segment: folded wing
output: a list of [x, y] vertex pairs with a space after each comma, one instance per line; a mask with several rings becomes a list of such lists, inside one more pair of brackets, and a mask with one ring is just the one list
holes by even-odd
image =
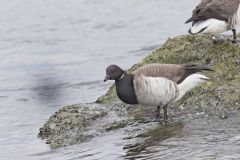
[[174, 82], [178, 84], [182, 82], [186, 77], [197, 72], [199, 72], [203, 70], [210, 70], [208, 66], [200, 66], [188, 64], [181, 65], [175, 64], [160, 64], [154, 63], [156, 64], [151, 64], [145, 65], [139, 68], [133, 72], [133, 75], [136, 77], [141, 76], [139, 75], [143, 75], [147, 77], [158, 77], [165, 78]]
[[193, 21], [204, 20], [212, 18], [225, 21], [228, 21], [238, 9], [239, 5], [239, 0], [202, 0], [199, 5], [197, 5], [195, 9], [193, 11], [192, 17], [185, 22], [188, 23]]

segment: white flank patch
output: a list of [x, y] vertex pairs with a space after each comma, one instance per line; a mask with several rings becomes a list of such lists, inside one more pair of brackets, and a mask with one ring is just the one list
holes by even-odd
[[140, 76], [134, 79], [134, 82], [135, 90], [139, 104], [149, 105], [150, 106], [154, 106], [165, 105], [172, 101], [178, 96], [178, 92], [177, 87], [174, 82], [171, 81], [165, 78], [157, 77], [147, 77], [143, 75]]
[[183, 82], [178, 85], [179, 92], [179, 96], [177, 97], [176, 101], [182, 98], [185, 93], [196, 87], [205, 82], [209, 80], [209, 78], [203, 75], [199, 74], [193, 74], [189, 76], [188, 76]]
[[194, 34], [196, 34], [200, 32], [200, 31], [206, 27], [208, 27], [202, 32], [200, 33], [210, 33], [214, 34], [217, 33], [221, 33], [227, 31], [227, 26], [228, 24], [224, 21], [219, 20], [215, 19], [211, 18], [213, 19], [203, 20], [205, 21], [199, 21], [194, 24], [191, 28], [191, 32]]

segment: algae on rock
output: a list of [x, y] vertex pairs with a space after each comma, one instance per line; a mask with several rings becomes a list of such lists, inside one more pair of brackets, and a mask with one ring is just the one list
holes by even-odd
[[[169, 106], [171, 117], [175, 115], [175, 117], [179, 118], [177, 109], [181, 111], [185, 109], [184, 113], [188, 112], [192, 110], [193, 112], [202, 111], [209, 113], [240, 107], [240, 48], [238, 44], [233, 44], [227, 41], [221, 44], [213, 44], [211, 39], [207, 35], [198, 36], [185, 35], [172, 38], [170, 38], [158, 49], [145, 58], [142, 62], [134, 65], [128, 72], [131, 72], [137, 68], [145, 64], [152, 63], [198, 64], [200, 65], [209, 64], [212, 66], [213, 72], [204, 72], [211, 80], [211, 81], [189, 92], [179, 101], [173, 104], [175, 106]], [[91, 134], [87, 133], [87, 127], [93, 125], [94, 120], [99, 121], [99, 117], [105, 117], [105, 123], [117, 117], [117, 120], [102, 126], [104, 131], [109, 131], [124, 127], [129, 125], [128, 121], [130, 122], [150, 114], [151, 107], [145, 107], [141, 112], [137, 113], [136, 110], [139, 107], [124, 104], [117, 98], [116, 93], [115, 86], [113, 85], [104, 96], [98, 98], [95, 104], [84, 104], [67, 106], [61, 109], [53, 115], [50, 118], [40, 130], [39, 136], [44, 139], [47, 139], [53, 148], [56, 148], [77, 143], [83, 142], [95, 136]], [[140, 125], [138, 127], [145, 132], [148, 132], [143, 135], [148, 135], [152, 133], [152, 129], [156, 129], [156, 125], [148, 123], [146, 128]]]
[[95, 136], [95, 135], [87, 133], [87, 132], [86, 128], [96, 119], [102, 117], [107, 114], [107, 110], [104, 108], [98, 105], [90, 104], [76, 104], [74, 105], [66, 106], [61, 109], [52, 115], [49, 119], [40, 130], [39, 135], [42, 139], [47, 139], [47, 143], [51, 143], [50, 144], [52, 148], [64, 147], [64, 146], [73, 144], [83, 142]]

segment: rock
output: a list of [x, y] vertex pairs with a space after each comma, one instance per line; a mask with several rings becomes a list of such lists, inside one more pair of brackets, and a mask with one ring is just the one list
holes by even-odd
[[66, 106], [61, 109], [52, 115], [49, 119], [40, 130], [39, 135], [37, 135], [43, 139], [47, 139], [47, 143], [48, 143], [54, 148], [62, 147], [68, 145], [86, 141], [86, 140], [90, 139], [95, 136], [93, 133], [88, 133], [87, 130], [88, 126], [92, 124], [95, 120], [100, 118], [107, 114], [107, 109], [97, 104], [76, 104], [74, 105]]
[[224, 37], [220, 34], [218, 35], [212, 35], [212, 37], [213, 43], [217, 44], [225, 42], [224, 41]]
[[105, 129], [106, 131], [110, 131], [119, 129], [120, 128], [125, 128], [123, 127], [127, 126], [128, 122], [126, 121], [122, 121], [118, 122], [115, 122], [111, 124], [107, 127]]
[[221, 111], [223, 112], [220, 112], [219, 117], [221, 119], [227, 119], [228, 117], [227, 113], [225, 111]]
[[[213, 71], [204, 73], [213, 80], [193, 90], [184, 96], [181, 100], [169, 107], [170, 121], [181, 121], [186, 122], [201, 116], [207, 117], [212, 116], [216, 116], [222, 117], [218, 113], [224, 109], [229, 111], [240, 108], [240, 48], [238, 44], [232, 44], [229, 37], [224, 36], [225, 41], [220, 44], [213, 44], [211, 39], [208, 35], [197, 36], [186, 35], [173, 38], [169, 38], [165, 44], [145, 58], [142, 62], [134, 65], [128, 72], [130, 72], [143, 65], [149, 63], [176, 63], [207, 64], [211, 64]], [[77, 104], [64, 107], [51, 116], [44, 126], [40, 128], [39, 137], [47, 140], [51, 147], [56, 148], [87, 141], [96, 136], [108, 132], [120, 131], [125, 135], [126, 139], [135, 139], [127, 146], [134, 146], [128, 148], [130, 152], [140, 151], [147, 147], [155, 140], [161, 140], [175, 135], [175, 131], [181, 130], [183, 124], [176, 123], [176, 125], [162, 126], [148, 119], [154, 119], [156, 107], [146, 107], [126, 105], [119, 100], [116, 95], [115, 86], [113, 85], [104, 96], [98, 98], [97, 102], [90, 104]], [[196, 113], [205, 113], [202, 115], [196, 115]]]

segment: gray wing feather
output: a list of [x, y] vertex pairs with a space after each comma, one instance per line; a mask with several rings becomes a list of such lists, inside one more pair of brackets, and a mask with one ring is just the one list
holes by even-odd
[[239, 6], [239, 0], [202, 0], [196, 7], [193, 11], [192, 17], [185, 22], [187, 23], [198, 20], [205, 20], [211, 18], [213, 18], [221, 20], [228, 21], [230, 17], [232, 17], [234, 13], [238, 10]]
[[203, 70], [212, 70], [208, 68], [210, 67], [208, 66], [200, 66], [188, 64], [160, 64], [155, 63], [151, 64], [148, 64], [141, 67], [137, 69], [133, 72], [134, 77], [136, 78], [142, 74], [147, 77], [161, 77], [166, 78], [178, 84], [182, 82], [186, 77], [197, 72], [199, 72]]
[[140, 75], [142, 74], [146, 76], [147, 77], [161, 77], [166, 78], [175, 82], [176, 82], [181, 79], [185, 72], [185, 67], [183, 65], [167, 64], [148, 64], [139, 68], [133, 72], [133, 74], [135, 77]]

